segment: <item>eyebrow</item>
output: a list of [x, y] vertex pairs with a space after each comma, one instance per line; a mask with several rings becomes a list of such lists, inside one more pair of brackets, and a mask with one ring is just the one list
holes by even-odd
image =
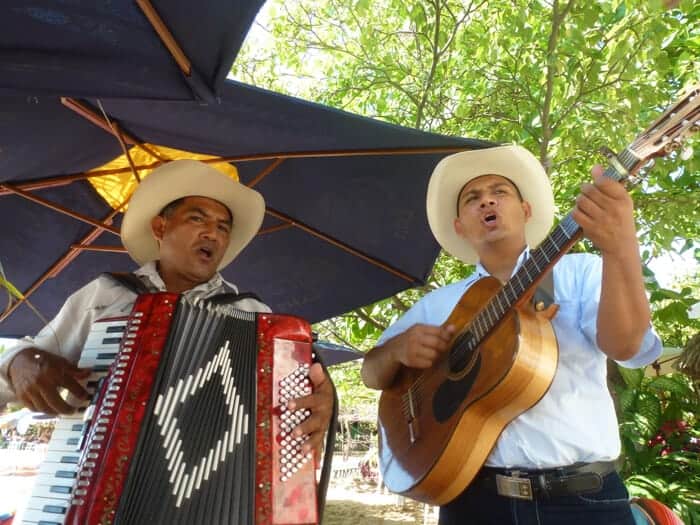
[[489, 185], [484, 188], [478, 190], [476, 189], [470, 189], [460, 195], [460, 202], [464, 196], [472, 195], [477, 194], [484, 190], [491, 190], [496, 189], [500, 187], [505, 187], [512, 188], [513, 186], [507, 182], [503, 181], [499, 181]]
[[[198, 206], [194, 206], [186, 211], [189, 213], [195, 212], [200, 214], [208, 218], [213, 216], [209, 213], [203, 209]], [[232, 219], [232, 215], [229, 210], [229, 217], [225, 219], [218, 219], [217, 222], [224, 223], [230, 227], [231, 227], [233, 222]]]

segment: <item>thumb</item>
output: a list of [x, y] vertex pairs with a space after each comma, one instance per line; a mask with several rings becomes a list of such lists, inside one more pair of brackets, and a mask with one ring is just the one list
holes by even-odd
[[320, 363], [314, 363], [310, 368], [309, 372], [309, 376], [313, 384], [315, 389], [321, 386], [326, 382], [327, 378], [325, 373]]

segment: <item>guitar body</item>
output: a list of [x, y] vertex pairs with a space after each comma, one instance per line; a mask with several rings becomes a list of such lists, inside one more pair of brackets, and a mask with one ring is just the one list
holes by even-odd
[[[495, 329], [476, 349], [466, 365], [457, 371], [452, 370], [446, 354], [428, 370], [403, 368], [392, 387], [382, 392], [379, 404], [379, 460], [384, 482], [390, 490], [433, 505], [443, 505], [458, 496], [476, 476], [506, 425], [538, 402], [548, 389], [555, 374], [558, 358], [558, 348], [553, 330], [549, 321], [556, 311], [555, 305], [542, 312], [536, 312], [528, 300], [514, 306]], [[453, 324], [459, 332], [471, 322], [475, 315], [501, 288], [501, 282], [488, 276], [472, 285], [455, 307], [445, 325]]]

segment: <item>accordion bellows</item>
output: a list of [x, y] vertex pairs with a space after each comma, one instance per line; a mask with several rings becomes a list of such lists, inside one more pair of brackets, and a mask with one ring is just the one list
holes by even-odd
[[308, 416], [308, 411], [287, 411], [286, 401], [310, 393], [311, 332], [309, 324], [297, 317], [237, 311], [230, 307], [190, 302], [176, 295], [163, 293], [140, 295], [126, 325], [119, 351], [102, 383], [81, 448], [76, 474], [65, 516], [56, 522], [73, 525], [113, 524], [304, 524], [317, 522], [315, 457], [300, 453], [304, 438], [293, 437], [291, 430]]

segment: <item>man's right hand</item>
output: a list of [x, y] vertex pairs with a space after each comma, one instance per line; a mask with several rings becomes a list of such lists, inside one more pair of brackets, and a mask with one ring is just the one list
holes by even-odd
[[411, 368], [425, 369], [432, 367], [441, 354], [449, 350], [451, 340], [456, 330], [452, 325], [444, 326], [438, 326], [422, 324], [416, 324], [391, 340], [391, 350], [395, 361]]
[[438, 359], [440, 355], [449, 350], [451, 341], [456, 331], [454, 325], [440, 326], [416, 324], [402, 333], [388, 340], [384, 344], [369, 351], [364, 357], [361, 373], [363, 381], [369, 388], [382, 390], [391, 387], [402, 365], [407, 367], [421, 369], [431, 368]]
[[51, 415], [74, 413], [76, 408], [68, 404], [59, 394], [59, 389], [63, 387], [79, 399], [86, 400], [90, 398], [89, 394], [78, 381], [87, 379], [91, 371], [87, 369], [80, 369], [62, 357], [36, 348], [27, 348], [18, 353], [9, 364], [8, 375], [11, 383], [19, 400], [29, 409]]

